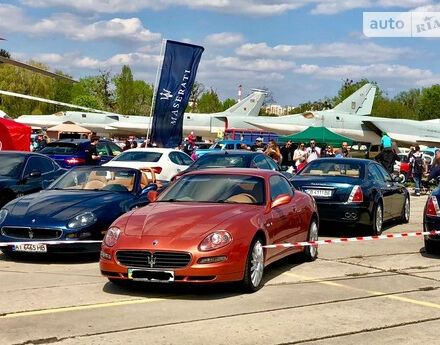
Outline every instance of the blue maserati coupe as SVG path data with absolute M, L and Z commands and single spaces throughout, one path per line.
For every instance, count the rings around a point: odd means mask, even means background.
M 88 167 L 73 168 L 40 192 L 20 197 L 6 204 L 0 211 L 0 242 L 11 242 L 11 245 L 0 248 L 4 253 L 9 254 L 16 252 L 68 253 L 73 252 L 99 252 L 101 243 L 82 243 L 83 240 L 101 240 L 110 224 L 122 214 L 132 209 L 144 206 L 149 203 L 147 196 L 149 190 L 158 190 L 158 183 L 152 175 L 148 175 L 140 170 L 130 168 L 108 167 Z M 74 244 L 31 244 L 39 241 L 74 241 Z M 22 244 L 18 242 L 27 242 Z

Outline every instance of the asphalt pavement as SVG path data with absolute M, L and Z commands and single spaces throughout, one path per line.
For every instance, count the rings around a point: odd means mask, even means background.
M 0 254 L 0 344 L 245 344 L 395 344 L 438 343 L 438 326 L 440 322 L 440 256 L 427 255 L 424 251 L 422 236 L 409 238 L 325 245 L 319 247 L 319 257 L 314 263 L 304 263 L 299 256 L 290 257 L 267 268 L 265 275 L 265 286 L 255 294 L 242 294 L 236 284 L 197 286 L 155 284 L 138 284 L 129 288 L 115 286 L 100 275 L 96 257 L 73 258 L 39 256 L 27 259 L 11 260 Z M 426 196 L 411 198 L 411 218 L 409 224 L 388 223 L 383 234 L 422 231 L 422 214 Z M 321 230 L 321 238 L 349 237 L 362 234 L 351 230 L 328 226 Z

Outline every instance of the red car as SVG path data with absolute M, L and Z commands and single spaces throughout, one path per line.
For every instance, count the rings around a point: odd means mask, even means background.
M 317 258 L 317 245 L 300 248 L 264 249 L 263 245 L 313 240 L 318 240 L 318 212 L 313 197 L 294 189 L 285 177 L 276 171 L 257 169 L 226 168 L 195 171 L 185 175 L 171 185 L 159 196 L 155 191 L 148 194 L 151 204 L 125 214 L 116 220 L 109 229 L 103 241 L 100 263 L 101 273 L 114 283 L 120 283 L 128 280 L 141 281 L 196 283 L 241 281 L 246 291 L 253 292 L 261 287 L 264 268 L 269 264 L 295 252 L 302 251 L 308 262 Z

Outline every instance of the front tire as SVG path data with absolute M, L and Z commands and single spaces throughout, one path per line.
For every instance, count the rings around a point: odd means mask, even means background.
M 311 262 L 315 260 L 318 256 L 318 245 L 313 245 L 315 246 L 306 246 L 303 253 L 305 261 Z M 316 220 L 317 219 L 312 219 L 309 228 L 308 234 L 307 241 L 317 241 L 318 239 L 318 231 L 319 233 L 318 224 Z
M 431 254 L 439 254 L 440 249 L 438 243 L 435 242 L 426 238 L 424 240 L 425 249 L 426 253 Z
M 249 251 L 247 257 L 244 276 L 242 284 L 244 291 L 251 293 L 258 291 L 262 286 L 262 280 L 264 272 L 264 265 L 265 257 L 264 259 L 263 240 L 259 237 L 253 238 L 253 240 L 249 248 Z
M 382 233 L 383 221 L 383 212 L 382 203 L 378 202 L 375 207 L 373 214 L 372 227 L 372 233 L 374 236 L 379 235 Z
M 410 203 L 409 196 L 407 196 L 406 195 L 405 200 L 403 207 L 401 219 L 401 222 L 405 224 L 408 223 L 409 223 L 410 217 Z

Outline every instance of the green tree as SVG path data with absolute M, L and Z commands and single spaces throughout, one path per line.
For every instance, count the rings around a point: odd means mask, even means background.
M 73 99 L 72 104 L 78 105 L 79 106 L 91 108 L 99 110 L 103 108 L 102 100 L 95 96 L 91 95 L 78 95 Z
M 210 91 L 206 92 L 202 94 L 199 101 L 198 102 L 197 108 L 198 112 L 203 113 L 210 113 L 221 112 L 223 108 L 223 104 L 220 101 L 216 92 L 211 88 Z
M 420 106 L 419 119 L 424 120 L 435 119 L 440 118 L 440 85 L 436 84 L 428 88 L 424 88 L 421 95 L 420 102 Z
M 11 57 L 10 53 L 6 50 L 4 49 L 0 49 L 0 56 L 10 59 Z
M 116 87 L 115 93 L 116 97 L 117 107 L 117 111 L 122 114 L 133 114 L 134 112 L 135 97 L 134 92 L 134 85 L 133 76 L 130 67 L 125 64 L 122 68 L 121 73 L 114 78 L 113 81 Z
M 133 114 L 138 115 L 149 116 L 150 112 L 152 99 L 153 95 L 153 86 L 141 80 L 136 80 L 133 85 L 134 103 L 134 110 Z
M 398 101 L 385 98 L 383 98 L 375 101 L 373 105 L 372 116 L 384 117 L 389 118 L 395 118 L 414 119 L 414 113 L 407 107 Z
M 205 91 L 205 88 L 203 84 L 197 81 L 195 81 L 192 88 L 189 100 L 189 104 L 186 111 L 189 112 L 197 112 L 197 106 L 201 96 Z
M 223 111 L 224 111 L 235 105 L 237 102 L 237 101 L 233 99 L 227 98 L 227 99 L 223 101 Z

